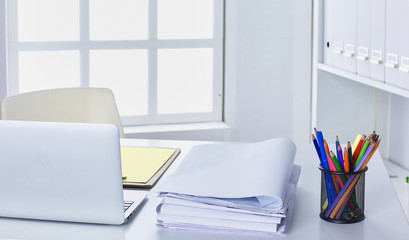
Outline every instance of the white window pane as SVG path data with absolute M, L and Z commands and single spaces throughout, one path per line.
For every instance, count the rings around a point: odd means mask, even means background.
M 95 87 L 106 87 L 111 89 L 114 93 L 120 115 L 126 116 L 133 115 L 143 115 L 148 113 L 148 81 L 147 50 L 94 50 L 90 52 L 90 86 Z
M 209 38 L 213 38 L 214 0 L 158 0 L 158 39 L 188 39 Z
M 158 114 L 175 113 L 204 112 L 208 112 L 212 111 L 213 65 L 213 49 L 206 48 L 202 49 L 163 49 L 158 51 Z
M 79 51 L 34 51 L 30 52 L 19 52 L 19 92 L 25 92 L 46 89 L 68 87 L 76 87 L 80 86 L 79 73 Z
M 124 40 L 143 39 L 147 39 L 148 35 L 148 0 L 90 0 L 90 40 Z
M 18 41 L 79 41 L 79 0 L 57 0 L 18 0 Z

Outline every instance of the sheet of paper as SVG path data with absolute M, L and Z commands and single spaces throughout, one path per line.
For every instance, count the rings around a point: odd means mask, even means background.
M 273 139 L 257 143 L 228 143 L 208 144 L 195 146 L 187 155 L 181 165 L 174 174 L 170 175 L 159 188 L 159 192 L 169 192 L 208 197 L 223 198 L 235 198 L 264 197 L 275 198 L 278 202 L 277 207 L 280 208 L 286 193 L 296 150 L 294 143 L 287 139 Z
M 262 215 L 286 217 L 283 214 L 288 207 L 290 199 L 294 194 L 296 186 L 297 185 L 301 170 L 300 166 L 294 164 L 284 199 L 282 207 L 278 207 L 278 198 L 258 197 L 236 198 L 220 198 L 204 197 L 181 194 L 173 193 L 162 194 L 164 198 L 161 204 L 168 204 L 179 205 L 209 209 L 214 210 L 221 210 L 239 212 L 243 212 Z
M 276 225 L 275 227 L 273 223 L 268 224 L 256 222 L 238 221 L 230 221 L 226 223 L 224 220 L 209 218 L 210 219 L 202 218 L 193 218 L 184 216 L 158 215 L 158 226 L 163 228 L 185 230 L 207 231 L 212 232 L 237 233 L 242 234 L 277 235 L 281 236 L 286 235 L 288 227 L 290 224 L 292 217 L 292 213 L 294 201 L 294 194 L 290 199 L 289 207 L 286 213 L 287 217 L 282 219 L 281 223 Z
M 195 198 L 189 198 L 191 199 L 184 198 L 180 198 L 181 196 L 180 195 L 172 194 L 166 194 L 162 202 L 157 209 L 158 213 L 160 212 L 160 208 L 159 207 L 163 204 L 177 205 L 189 207 L 194 208 L 199 208 L 212 210 L 225 211 L 233 212 L 250 214 L 257 215 L 274 217 L 278 217 L 281 218 L 286 216 L 281 213 L 281 211 L 279 211 L 272 213 L 265 211 L 259 212 L 260 209 L 254 210 L 238 208 L 234 208 L 230 206 L 222 205 L 218 205 L 200 202 Z
M 126 177 L 125 182 L 135 182 L 146 183 L 161 167 L 172 155 L 175 151 L 175 149 L 165 148 L 159 148 L 137 147 L 121 147 L 122 174 Z
M 183 206 L 179 205 L 163 204 L 160 210 L 160 215 L 171 215 L 169 216 L 177 215 L 181 215 L 183 212 L 183 216 L 190 217 L 197 217 L 208 218 L 224 220 L 246 221 L 251 222 L 270 223 L 279 224 L 281 221 L 282 217 L 275 217 L 265 216 L 248 213 L 242 213 L 233 211 L 225 210 L 227 211 L 219 210 L 213 210 L 205 208 L 199 208 Z
M 277 224 L 275 223 L 252 222 L 246 221 L 239 221 L 224 219 L 222 220 L 202 217 L 182 216 L 159 215 L 157 219 L 159 221 L 165 222 L 167 224 L 173 224 L 171 223 L 179 224 L 183 224 L 186 226 L 193 225 L 199 225 L 203 227 L 213 227 L 229 229 L 235 229 L 255 231 L 268 231 L 275 232 L 277 229 Z

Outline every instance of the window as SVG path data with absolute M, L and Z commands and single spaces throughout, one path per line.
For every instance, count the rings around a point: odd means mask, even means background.
M 217 0 L 37 0 L 11 0 L 7 2 L 8 22 L 8 95 L 43 89 L 66 87 L 107 87 L 113 90 L 123 124 L 129 125 L 214 121 L 221 120 L 222 109 L 223 21 L 224 1 Z

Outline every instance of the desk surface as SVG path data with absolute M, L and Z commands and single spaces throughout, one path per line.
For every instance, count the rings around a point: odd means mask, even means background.
M 288 236 L 282 237 L 242 235 L 163 230 L 156 227 L 156 207 L 161 199 L 156 196 L 155 187 L 151 190 L 146 200 L 131 220 L 126 224 L 119 226 L 68 223 L 0 218 L 0 238 L 25 239 L 109 239 L 117 240 L 128 239 L 165 239 L 169 240 L 174 239 L 182 240 L 187 239 L 221 239 L 225 240 L 232 239 L 306 239 L 351 239 L 409 239 L 409 226 L 398 200 L 379 154 L 375 154 L 368 166 L 369 170 L 366 175 L 365 220 L 359 223 L 342 225 L 325 222 L 319 218 L 320 184 L 320 174 L 317 166 L 318 162 L 313 144 L 303 146 L 297 146 L 296 162 L 302 166 L 302 171 L 296 191 L 293 219 L 291 223 Z M 173 141 L 146 140 L 123 139 L 120 144 L 132 146 L 147 146 L 178 147 L 182 149 L 181 153 L 159 182 L 164 181 L 167 175 L 175 170 L 193 145 L 207 142 Z M 125 197 L 142 190 L 125 189 L 124 193 Z

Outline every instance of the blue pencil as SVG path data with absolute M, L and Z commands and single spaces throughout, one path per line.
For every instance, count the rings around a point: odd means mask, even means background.
M 331 205 L 334 200 L 335 200 L 336 196 L 335 188 L 333 184 L 334 184 L 332 180 L 330 175 L 328 173 L 324 173 L 324 178 L 325 176 L 327 194 L 329 205 Z M 328 161 L 326 157 L 322 157 L 324 156 L 327 156 L 324 145 L 324 140 L 323 135 L 321 131 L 317 131 L 317 135 L 318 145 L 321 146 L 320 149 L 321 156 L 322 156 L 321 160 L 321 164 L 324 169 L 329 170 L 330 170 Z
M 336 147 L 337 159 L 338 159 L 340 164 L 343 171 L 344 172 L 345 172 L 344 161 L 342 154 L 342 148 L 339 142 L 339 139 L 337 135 L 336 137 Z
M 324 146 L 324 140 L 323 135 L 321 131 L 317 131 L 317 137 L 318 143 L 320 147 L 320 150 L 321 156 L 327 156 Z M 321 159 L 323 168 L 327 170 L 330 170 L 328 161 L 326 157 L 322 157 Z
M 321 163 L 322 163 L 322 160 L 319 146 L 317 140 L 314 135 L 315 134 L 312 134 L 312 138 L 315 148 L 317 152 L 317 154 Z

